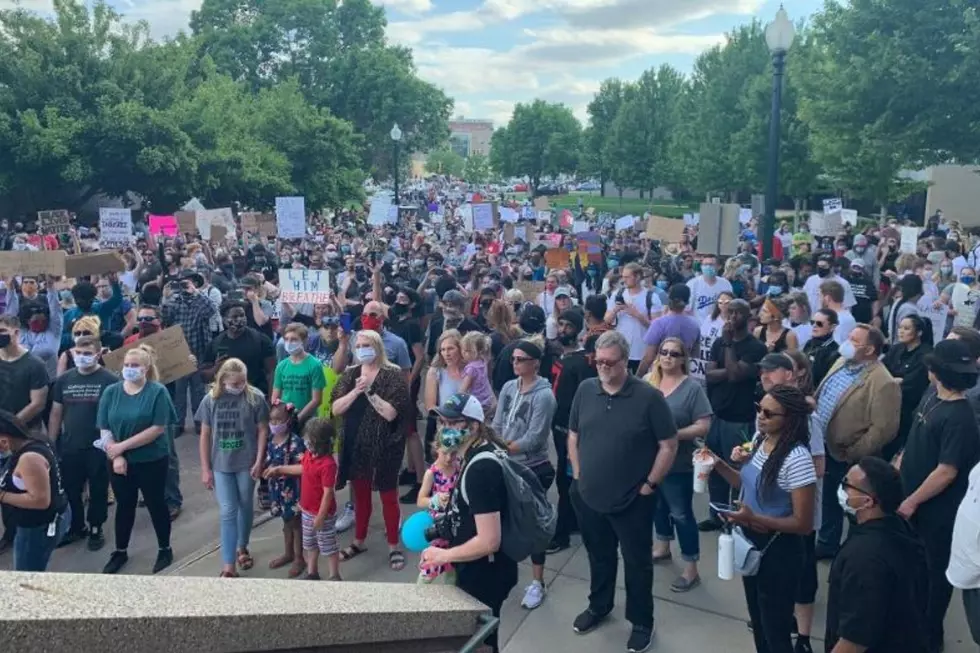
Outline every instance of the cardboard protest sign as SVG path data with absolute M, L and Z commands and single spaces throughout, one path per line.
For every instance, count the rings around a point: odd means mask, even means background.
M 226 240 L 228 233 L 227 228 L 223 225 L 219 225 L 213 224 L 211 227 L 210 241 L 213 243 L 222 243 Z
M 526 302 L 535 302 L 539 294 L 545 291 L 545 282 L 527 281 L 518 281 L 514 283 L 514 287 L 521 292 Z
M 835 237 L 842 228 L 842 220 L 840 212 L 829 215 L 821 212 L 811 211 L 809 223 L 811 233 L 816 236 L 825 237 Z
M 132 214 L 131 209 L 102 207 L 99 211 L 99 244 L 101 248 L 123 247 L 130 246 L 133 241 L 133 231 Z
M 46 235 L 53 235 L 69 233 L 71 228 L 70 221 L 70 216 L 68 210 L 49 210 L 38 212 L 38 225 L 40 233 Z
M 840 212 L 841 217 L 844 224 L 849 224 L 855 227 L 857 226 L 857 220 L 858 214 L 857 210 L 849 209 L 841 209 Z
M 646 234 L 651 240 L 659 240 L 666 243 L 680 243 L 684 232 L 684 224 L 683 220 L 650 215 L 647 219 Z
M 533 204 L 534 208 L 539 211 L 549 211 L 551 207 L 550 206 L 550 202 L 546 196 L 534 198 Z
M 65 275 L 72 278 L 122 272 L 126 270 L 126 264 L 122 257 L 115 251 L 102 251 L 68 256 L 66 260 Z
M 698 252 L 719 255 L 735 255 L 738 250 L 738 245 L 741 228 L 739 221 L 739 206 L 732 204 L 702 203 L 699 214 Z
M 179 211 L 174 214 L 178 224 L 178 229 L 180 233 L 185 234 L 185 233 L 194 234 L 197 229 L 197 216 L 195 211 Z
M 329 304 L 331 293 L 328 270 L 296 269 L 288 268 L 279 270 L 280 292 L 280 297 L 283 302 L 293 304 Z
M 305 197 L 276 197 L 276 214 L 279 237 L 287 239 L 300 239 L 305 237 L 306 230 Z
M 765 216 L 765 194 L 753 194 L 751 197 L 751 211 L 754 216 Z
M 548 269 L 568 269 L 570 265 L 570 259 L 568 250 L 559 247 L 546 250 L 545 253 L 545 261 Z
M 472 206 L 472 227 L 474 231 L 482 231 L 491 230 L 495 227 L 497 214 L 495 203 L 474 203 Z
M 840 212 L 843 207 L 841 198 L 830 198 L 822 200 L 823 208 L 823 213 L 828 215 Z
M 509 244 L 513 243 L 515 239 L 515 224 L 508 222 L 504 224 L 503 233 L 504 241 Z
M 900 251 L 903 253 L 908 253 L 915 254 L 919 232 L 919 228 L 912 226 L 914 227 L 901 227 L 900 231 L 901 235 Z
M 145 344 L 151 346 L 157 354 L 157 367 L 159 374 L 159 382 L 165 384 L 195 373 L 198 367 L 190 361 L 191 352 L 186 341 L 182 327 L 174 326 L 105 354 L 103 358 L 103 363 L 106 368 L 118 374 L 121 373 L 126 352 L 141 344 Z
M 66 268 L 66 253 L 62 250 L 56 251 L 6 251 L 0 252 L 0 277 L 31 276 L 51 275 L 56 276 L 64 276 Z
M 229 207 L 206 210 L 196 212 L 196 224 L 197 230 L 205 240 L 216 242 L 224 239 L 215 236 L 211 231 L 216 227 L 220 226 L 224 228 L 225 234 L 232 233 L 236 233 L 236 227 L 232 211 Z
M 166 216 L 158 215 L 149 215 L 149 230 L 152 235 L 157 236 L 175 237 L 178 232 L 178 225 L 175 216 L 171 215 Z

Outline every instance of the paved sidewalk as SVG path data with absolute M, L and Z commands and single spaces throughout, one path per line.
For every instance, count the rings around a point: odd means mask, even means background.
M 546 563 L 547 600 L 537 609 L 530 612 L 519 607 L 524 587 L 531 580 L 529 564 L 521 564 L 519 584 L 512 592 L 503 609 L 501 632 L 504 653 L 542 653 L 553 651 L 568 653 L 598 653 L 624 650 L 630 627 L 623 614 L 625 596 L 622 571 L 618 579 L 617 605 L 612 618 L 591 635 L 577 636 L 570 627 L 574 618 L 586 606 L 588 591 L 588 560 L 579 540 L 575 537 L 573 548 L 549 557 Z M 737 581 L 720 581 L 716 573 L 716 534 L 706 534 L 701 537 L 702 559 L 700 566 L 702 585 L 686 594 L 676 594 L 670 591 L 670 584 L 679 571 L 679 552 L 675 549 L 676 562 L 656 567 L 654 588 L 657 631 L 653 651 L 684 653 L 703 650 L 715 653 L 751 653 L 754 649 L 750 632 L 746 628 L 747 615 L 741 583 Z M 392 572 L 387 565 L 387 546 L 384 541 L 377 495 L 367 544 L 368 552 L 340 568 L 345 581 L 415 582 L 417 555 L 408 554 L 409 564 L 402 572 Z M 257 562 L 255 568 L 243 575 L 256 578 L 285 578 L 285 570 L 268 570 L 267 561 L 283 552 L 281 521 L 272 518 L 253 531 L 251 551 Z M 977 650 L 970 639 L 963 612 L 960 594 L 955 592 L 947 620 L 946 653 L 966 653 Z M 220 559 L 213 544 L 177 563 L 172 573 L 197 576 L 216 576 L 220 569 Z M 827 563 L 820 563 L 820 588 L 816 613 L 814 649 L 822 652 L 825 611 Z M 415 512 L 415 507 L 402 507 L 403 518 Z M 348 532 L 339 538 L 344 545 L 350 541 L 352 534 Z M 696 505 L 696 513 L 706 512 L 706 505 Z M 212 527 L 215 539 L 219 528 L 216 521 Z

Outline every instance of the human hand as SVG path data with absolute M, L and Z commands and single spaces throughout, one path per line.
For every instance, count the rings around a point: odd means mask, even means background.
M 648 483 L 644 482 L 641 486 L 639 493 L 642 496 L 648 496 L 654 493 L 654 488 L 651 488 Z
M 318 531 L 322 529 L 325 521 L 325 516 L 317 515 L 314 519 L 312 526 L 313 526 L 314 531 Z
M 210 490 L 214 490 L 214 477 L 213 472 L 209 469 L 202 469 L 201 476 L 201 480 L 206 489 Z
M 737 464 L 741 464 L 751 458 L 752 452 L 751 448 L 747 449 L 742 445 L 738 445 L 733 448 L 731 455 L 731 461 Z
M 452 563 L 449 555 L 448 550 L 437 547 L 430 546 L 423 551 L 421 557 L 421 562 L 427 565 L 436 566 Z
M 113 472 L 118 475 L 126 475 L 128 468 L 128 464 L 125 458 L 120 456 L 114 459 L 112 463 Z
M 754 514 L 748 506 L 743 503 L 740 503 L 737 511 L 729 513 L 718 513 L 724 518 L 739 525 L 750 526 L 752 521 L 754 518 Z
M 266 479 L 275 478 L 281 475 L 280 469 L 276 466 L 271 466 L 264 470 L 262 477 Z
M 258 461 L 250 468 L 250 476 L 253 480 L 257 480 L 262 477 L 263 471 L 263 465 L 262 461 Z
M 912 518 L 916 511 L 918 506 L 917 502 L 911 497 L 907 497 L 901 504 L 898 509 L 897 513 L 907 520 Z
M 355 385 L 355 390 L 358 394 L 362 394 L 366 392 L 370 386 L 370 384 L 365 377 L 361 376 L 356 380 Z
M 127 450 L 123 443 L 116 442 L 112 442 L 108 444 L 105 451 L 110 460 L 114 460 L 119 457 Z

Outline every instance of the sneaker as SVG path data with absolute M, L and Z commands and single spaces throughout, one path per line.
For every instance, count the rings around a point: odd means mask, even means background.
M 814 653 L 813 649 L 811 645 L 809 637 L 803 638 L 798 638 L 795 644 L 794 653 Z
M 553 540 L 549 545 L 546 550 L 546 554 L 552 555 L 568 549 L 570 548 L 570 542 L 566 541 L 559 541 Z
M 717 518 L 710 518 L 698 523 L 698 530 L 701 532 L 710 532 L 722 530 L 723 525 L 721 520 Z
M 336 532 L 342 533 L 350 529 L 354 523 L 354 509 L 351 502 L 347 502 L 341 514 L 337 519 L 335 524 Z
M 535 580 L 527 586 L 521 605 L 523 608 L 531 610 L 540 606 L 544 599 L 546 594 L 545 589 L 540 581 Z
M 683 576 L 679 576 L 670 586 L 671 591 L 678 593 L 682 593 L 687 592 L 695 588 L 701 584 L 700 576 L 695 576 L 693 579 L 689 580 Z
M 153 567 L 152 572 L 154 574 L 158 573 L 171 565 L 173 561 L 173 554 L 172 549 L 169 547 L 165 549 L 160 549 Z
M 410 505 L 416 504 L 421 486 L 413 484 L 412 488 L 408 490 L 405 494 L 401 496 L 399 500 L 401 504 Z
M 66 533 L 58 544 L 56 548 L 63 548 L 81 540 L 88 536 L 88 529 L 83 529 L 80 531 L 70 531 Z
M 89 533 L 87 546 L 89 551 L 97 551 L 103 548 L 105 544 L 105 537 L 101 527 L 92 527 Z
M 642 653 L 648 650 L 651 645 L 654 629 L 649 629 L 642 626 L 633 626 L 632 631 L 627 643 L 627 649 L 628 653 Z
M 103 568 L 103 574 L 116 574 L 128 561 L 128 553 L 125 551 L 119 551 L 117 550 L 112 553 L 109 560 Z
M 600 623 L 606 619 L 606 615 L 600 616 L 594 613 L 589 609 L 587 609 L 576 617 L 573 623 L 573 628 L 576 634 L 586 634 L 596 628 Z
M 182 513 L 182 507 L 178 506 L 169 508 L 169 518 L 171 522 L 175 521 Z

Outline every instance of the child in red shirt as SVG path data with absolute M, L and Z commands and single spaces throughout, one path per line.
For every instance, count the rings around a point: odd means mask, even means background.
M 336 536 L 336 506 L 335 487 L 338 469 L 333 453 L 336 434 L 334 426 L 329 419 L 313 418 L 306 424 L 303 433 L 306 449 L 298 465 L 281 466 L 270 470 L 270 475 L 301 476 L 300 503 L 302 526 L 302 543 L 307 567 L 306 580 L 320 580 L 318 569 L 318 559 L 321 554 L 327 558 L 328 580 L 341 580 L 339 572 L 339 549 Z

